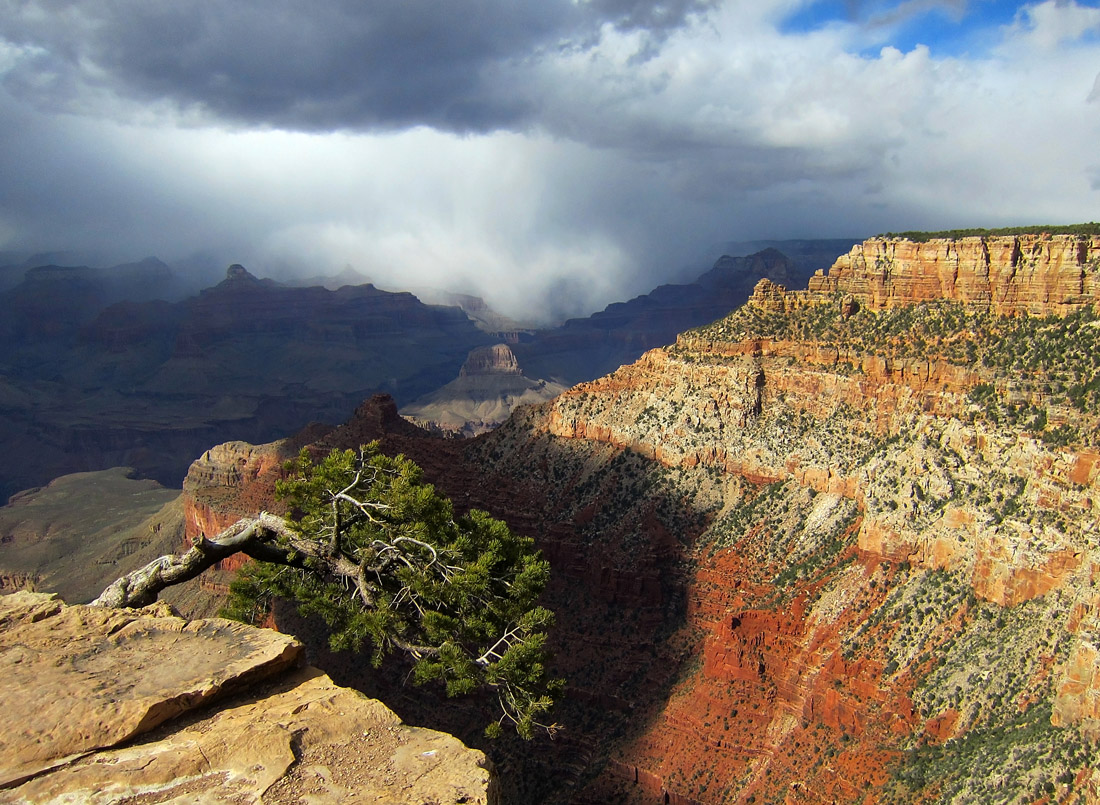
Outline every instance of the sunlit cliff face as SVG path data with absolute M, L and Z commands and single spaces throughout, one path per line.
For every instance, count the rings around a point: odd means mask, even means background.
M 902 259 L 906 244 L 869 241 L 844 258 L 808 292 L 792 292 L 763 281 L 748 305 L 599 380 L 576 386 L 543 406 L 522 409 L 494 433 L 466 443 L 429 440 L 364 407 L 351 424 L 326 438 L 325 446 L 383 434 L 385 449 L 410 454 L 453 499 L 486 509 L 537 538 L 554 568 L 547 604 L 557 611 L 556 662 L 571 686 L 557 719 L 569 726 L 568 739 L 532 752 L 491 748 L 513 773 L 509 790 L 527 800 L 708 802 L 874 800 L 888 802 L 1056 798 L 1084 804 L 1100 795 L 1090 760 L 1100 731 L 1100 679 L 1097 675 L 1100 489 L 1098 361 L 1090 239 L 1080 259 L 1056 260 L 1058 239 L 1041 239 L 1018 254 L 1052 255 L 1009 272 L 1007 258 L 976 260 L 996 282 L 965 269 L 966 243 L 931 243 Z M 943 275 L 979 295 L 966 301 L 925 298 Z M 460 733 L 469 717 L 435 701 L 425 708 Z M 1013 299 L 1034 315 L 999 316 L 991 299 Z M 889 249 L 895 262 L 854 267 L 859 258 Z M 199 485 L 189 493 L 210 503 L 225 492 Z M 958 255 L 959 270 L 944 272 L 944 255 Z

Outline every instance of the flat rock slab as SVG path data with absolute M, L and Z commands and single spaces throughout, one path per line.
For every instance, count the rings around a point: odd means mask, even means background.
M 139 797 L 134 802 L 295 804 L 384 803 L 419 805 L 426 803 L 487 803 L 490 776 L 481 753 L 469 749 L 453 737 L 437 732 L 407 727 L 381 703 L 335 685 L 322 673 L 309 667 L 259 691 L 263 695 L 231 704 L 169 731 L 167 724 L 146 740 L 88 756 L 10 791 L 14 802 L 76 802 L 105 805 Z
M 406 726 L 383 704 L 335 684 L 316 668 L 297 668 L 301 647 L 292 637 L 219 619 L 188 622 L 155 608 L 138 611 L 66 606 L 53 596 L 21 593 L 0 597 L 0 703 L 7 727 L 0 737 L 0 803 L 80 802 L 85 803 L 267 803 L 271 805 L 349 803 L 494 803 L 493 783 L 484 756 L 446 734 Z
M 0 710 L 8 727 L 0 735 L 0 787 L 7 786 L 82 753 L 119 744 L 214 698 L 226 688 L 238 688 L 299 664 L 303 648 L 293 637 L 221 619 L 187 621 L 169 614 L 167 608 L 119 610 L 82 606 L 67 607 L 53 596 L 22 592 L 0 598 Z

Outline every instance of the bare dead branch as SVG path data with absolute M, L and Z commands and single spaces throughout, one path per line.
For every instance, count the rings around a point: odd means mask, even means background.
M 497 650 L 503 643 L 505 652 L 514 645 L 523 642 L 522 638 L 517 637 L 519 629 L 519 626 L 509 627 L 501 637 L 479 657 L 474 660 L 476 664 L 486 666 L 490 664 L 495 657 L 498 660 L 503 658 L 503 654 L 499 653 Z
M 212 540 L 202 537 L 184 554 L 175 556 L 167 555 L 154 560 L 143 567 L 117 580 L 107 587 L 91 605 L 106 607 L 141 607 L 155 602 L 160 591 L 168 587 L 194 578 L 219 561 L 241 551 L 251 554 L 281 536 L 290 540 L 297 536 L 283 518 L 265 512 L 254 518 L 243 518 L 227 528 Z M 269 546 L 281 555 L 283 564 L 287 563 L 286 551 Z

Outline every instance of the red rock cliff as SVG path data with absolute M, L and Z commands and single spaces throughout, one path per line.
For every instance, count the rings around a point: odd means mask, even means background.
M 853 280 L 801 294 L 762 284 L 753 306 L 536 409 L 523 410 L 493 434 L 464 444 L 427 439 L 374 404 L 325 439 L 324 446 L 353 446 L 383 429 L 385 450 L 408 453 L 459 507 L 479 506 L 537 538 L 554 567 L 546 602 L 558 612 L 557 664 L 571 686 L 560 719 L 571 726 L 565 740 L 498 765 L 517 770 L 516 801 L 739 803 L 997 801 L 1086 803 L 1100 800 L 1100 780 L 1091 762 L 1100 732 L 1100 604 L 1094 591 L 1100 577 L 1100 461 L 1085 437 L 1059 441 L 1031 410 L 1057 413 L 1054 383 L 1019 393 L 999 360 L 958 359 L 947 349 L 970 331 L 947 332 L 942 351 L 903 352 L 867 336 L 902 299 L 937 298 L 938 269 L 912 261 L 907 279 Z M 955 298 L 998 312 L 1062 312 L 1080 303 L 1040 289 L 1041 283 L 993 282 L 986 300 L 960 272 L 951 286 Z M 1045 324 L 1051 357 L 1067 353 L 1096 328 L 1079 316 L 1072 331 Z M 1068 416 L 1090 423 L 1096 416 L 1083 397 Z M 445 704 L 431 705 L 432 718 L 463 720 Z
M 1062 314 L 1095 301 L 1100 284 L 1100 236 L 1051 235 L 1019 235 L 982 238 L 936 239 L 925 242 L 876 238 L 865 241 L 837 260 L 827 274 L 820 272 L 809 281 L 809 290 L 815 294 L 849 293 L 870 309 L 884 309 L 935 299 L 948 299 L 984 306 L 997 313 Z

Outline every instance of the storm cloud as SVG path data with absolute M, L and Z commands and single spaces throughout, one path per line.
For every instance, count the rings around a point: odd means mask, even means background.
M 705 7 L 706 3 L 605 0 L 579 4 L 563 0 L 517 3 L 512 0 L 438 3 L 433 0 L 324 0 L 314 3 L 225 0 L 195 4 L 156 0 L 81 0 L 77 2 L 3 2 L 3 32 L 10 46 L 23 49 L 23 56 L 4 77 L 10 93 L 50 110 L 118 114 L 117 101 L 170 104 L 182 117 L 308 131 L 396 129 L 420 125 L 461 133 L 523 128 L 536 122 L 540 105 L 524 82 L 536 63 L 566 51 L 585 52 L 597 44 L 604 25 L 658 42 Z
M 860 236 L 887 230 L 1089 220 L 1096 217 L 1100 105 L 1095 104 L 1100 8 L 1080 2 L 1022 3 L 1007 20 L 982 21 L 988 0 L 911 0 L 856 3 L 795 0 L 589 0 L 426 2 L 419 0 L 176 3 L 150 0 L 0 2 L 0 249 L 94 248 L 128 260 L 152 252 L 168 258 L 202 250 L 273 272 L 297 265 L 310 274 L 349 263 L 386 285 L 439 284 L 478 290 L 519 316 L 545 313 L 551 296 L 560 312 L 581 313 L 664 280 L 720 241 L 766 237 Z

